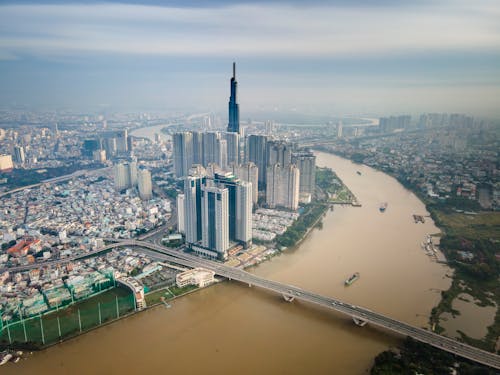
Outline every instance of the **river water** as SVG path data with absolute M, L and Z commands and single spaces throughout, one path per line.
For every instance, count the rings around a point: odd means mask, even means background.
M 41 374 L 66 373 L 70 374 L 159 373 L 188 374 L 194 373 L 217 374 L 361 374 L 368 373 L 376 353 L 398 344 L 402 338 L 369 326 L 357 327 L 345 316 L 300 302 L 287 303 L 279 296 L 235 282 L 225 282 L 199 291 L 174 301 L 170 309 L 159 307 L 115 323 L 33 355 L 28 360 L 1 368 L 7 374 Z M 449 269 L 430 260 L 419 246 L 426 234 L 439 232 L 429 217 L 424 224 L 414 224 L 412 213 L 426 214 L 425 207 L 416 197 L 388 175 L 332 155 L 318 153 L 318 165 L 332 167 L 358 198 L 363 207 L 337 207 L 324 218 L 323 230 L 314 229 L 300 246 L 252 269 L 258 275 L 298 286 L 377 311 L 418 326 L 426 326 L 431 308 L 439 302 L 439 291 L 449 287 L 450 279 L 445 276 Z M 344 279 L 357 270 L 361 277 L 348 288 L 343 285 Z M 388 202 L 386 213 L 379 213 L 380 202 Z
M 167 127 L 171 124 L 159 124 L 161 125 L 150 126 L 137 129 L 130 132 L 130 135 L 137 137 L 149 138 L 150 140 L 154 141 L 155 135 L 155 133 L 159 135 L 161 140 L 166 140 L 171 139 L 171 136 L 165 134 L 161 132 L 162 129 Z

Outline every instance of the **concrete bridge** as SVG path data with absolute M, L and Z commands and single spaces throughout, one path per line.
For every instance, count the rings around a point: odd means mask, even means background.
M 135 246 L 149 250 L 148 255 L 190 267 L 201 267 L 209 269 L 226 278 L 272 291 L 282 295 L 286 300 L 291 302 L 296 299 L 315 304 L 350 316 L 357 325 L 362 326 L 369 324 L 389 330 L 401 335 L 408 336 L 461 357 L 483 364 L 496 369 L 500 369 L 500 356 L 465 344 L 429 331 L 391 318 L 362 307 L 349 304 L 334 298 L 324 296 L 290 285 L 262 278 L 242 270 L 178 251 L 144 241 L 127 241 L 129 246 Z
M 500 369 L 500 356 L 465 344 L 418 327 L 413 326 L 365 308 L 347 303 L 337 299 L 320 295 L 298 287 L 262 278 L 240 269 L 229 266 L 182 252 L 144 241 L 143 240 L 114 240 L 114 243 L 90 253 L 61 260 L 7 269 L 11 271 L 18 271 L 62 263 L 90 256 L 116 247 L 125 246 L 136 247 L 153 258 L 192 268 L 201 267 L 211 270 L 220 276 L 246 284 L 250 286 L 255 286 L 281 294 L 286 301 L 291 302 L 296 299 L 318 305 L 344 314 L 352 318 L 356 325 L 362 326 L 369 324 L 389 330 L 401 335 L 410 337 L 456 355 L 496 369 Z

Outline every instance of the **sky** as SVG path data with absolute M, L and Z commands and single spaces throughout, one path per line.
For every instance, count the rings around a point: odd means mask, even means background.
M 500 3 L 496 0 L 428 0 L 416 1 L 398 0 L 252 1 L 196 0 L 99 2 L 95 1 L 6 1 L 0 2 L 0 107 L 15 106 L 38 109 L 51 109 L 145 111 L 178 109 L 194 111 L 227 111 L 232 62 L 236 60 L 241 118 L 259 111 L 292 111 L 333 115 L 381 115 L 428 112 L 455 112 L 500 118 Z

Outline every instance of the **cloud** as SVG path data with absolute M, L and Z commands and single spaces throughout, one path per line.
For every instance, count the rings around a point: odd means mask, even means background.
M 436 4 L 364 7 L 358 3 L 354 7 L 329 5 L 325 6 L 298 7 L 291 5 L 271 4 L 220 6 L 216 8 L 188 8 L 125 4 L 19 5 L 0 5 L 0 57 L 26 54 L 38 56 L 75 55 L 88 53 L 181 56 L 216 56 L 239 57 L 243 56 L 306 57 L 322 58 L 326 57 L 401 54 L 428 51 L 455 51 L 500 50 L 500 30 L 498 26 L 499 8 L 490 1 L 480 1 L 472 3 L 444 1 Z

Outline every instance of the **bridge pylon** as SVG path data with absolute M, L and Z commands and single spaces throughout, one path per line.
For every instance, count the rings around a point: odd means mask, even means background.
M 367 323 L 367 321 L 357 317 L 353 316 L 352 319 L 354 323 L 358 326 L 362 327 L 366 325 Z

